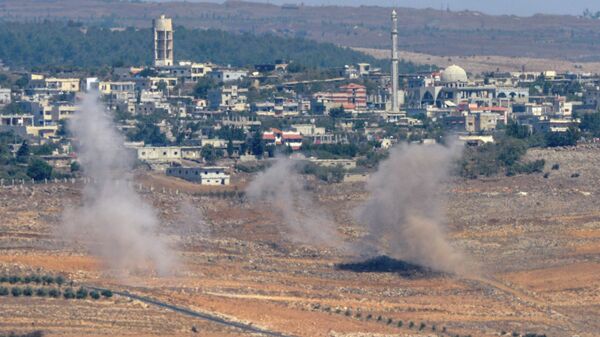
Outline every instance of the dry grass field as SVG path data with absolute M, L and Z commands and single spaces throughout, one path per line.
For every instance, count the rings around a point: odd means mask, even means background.
M 560 72 L 571 72 L 600 73 L 600 62 L 573 62 L 566 60 L 556 59 L 525 57 L 514 57 L 489 55 L 477 56 L 442 56 L 411 52 L 407 51 L 400 51 L 400 58 L 418 64 L 427 65 L 432 64 L 442 68 L 455 64 L 459 65 L 464 68 L 469 72 L 476 74 L 484 72 L 492 72 L 496 71 L 507 72 L 515 72 L 522 71 L 523 67 L 526 71 L 541 72 L 549 70 L 554 70 Z M 356 50 L 373 56 L 380 59 L 388 59 L 390 56 L 390 51 L 385 49 L 353 48 Z
M 546 159 L 547 179 L 541 175 L 506 177 L 484 180 L 452 180 L 446 184 L 448 236 L 454 246 L 465 252 L 478 272 L 468 275 L 428 274 L 406 277 L 394 272 L 357 272 L 336 268 L 337 264 L 362 260 L 330 247 L 298 244 L 288 241 L 280 218 L 267 207 L 258 208 L 240 199 L 209 196 L 180 181 L 143 174 L 138 181 L 155 187 L 154 191 L 143 190 L 143 198 L 152 204 L 161 217 L 160 233 L 180 256 L 179 266 L 173 275 L 162 277 L 134 272 L 126 277 L 111 272 L 111 262 L 98 259 L 85 250 L 83 242 L 69 243 L 59 232 L 63 207 L 79 203 L 81 185 L 51 184 L 32 187 L 5 187 L 0 192 L 0 270 L 4 273 L 62 274 L 76 286 L 96 286 L 110 289 L 117 293 L 112 298 L 77 300 L 29 297 L 0 297 L 0 332 L 29 332 L 40 329 L 50 336 L 236 336 L 253 334 L 237 328 L 193 317 L 118 294 L 125 291 L 221 318 L 228 322 L 242 323 L 281 336 L 497 336 L 502 333 L 543 333 L 549 336 L 597 336 L 600 326 L 600 215 L 597 198 L 600 188 L 596 183 L 600 175 L 600 148 L 580 147 L 576 149 L 530 150 L 529 157 Z M 339 230 L 350 244 L 355 240 L 351 234 L 363 228 L 352 218 L 352 210 L 368 196 L 361 184 L 333 185 L 316 185 L 312 190 L 322 206 L 334 215 Z M 560 165 L 558 170 L 550 170 L 555 163 Z

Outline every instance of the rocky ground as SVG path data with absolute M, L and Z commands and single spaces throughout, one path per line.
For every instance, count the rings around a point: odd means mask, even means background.
M 546 159 L 547 178 L 543 174 L 479 180 L 452 180 L 446 184 L 448 236 L 454 246 L 463 251 L 478 272 L 466 276 L 432 275 L 405 277 L 393 272 L 360 273 L 336 268 L 337 263 L 357 262 L 357 258 L 341 248 L 291 242 L 279 215 L 265 204 L 260 207 L 233 196 L 212 195 L 178 181 L 145 175 L 138 180 L 146 186 L 141 194 L 159 213 L 161 220 L 160 232 L 181 258 L 175 275 L 164 277 L 137 275 L 116 278 L 107 268 L 107 263 L 89 254 L 82 244 L 65 240 L 61 230 L 62 209 L 80 203 L 81 186 L 76 183 L 4 188 L 0 193 L 0 266 L 3 270 L 46 273 L 61 273 L 78 285 L 100 285 L 117 291 L 124 290 L 282 334 L 296 336 L 498 336 L 502 332 L 545 333 L 549 336 L 595 336 L 600 327 L 596 319 L 600 314 L 600 218 L 596 196 L 600 191 L 596 182 L 600 175 L 600 148 L 579 147 L 575 149 L 531 150 L 528 157 Z M 120 296 L 99 301 L 0 297 L 0 332 L 43 330 L 50 335 L 79 336 L 166 336 L 232 336 L 245 334 L 240 330 L 190 317 Z M 361 184 L 316 185 L 309 190 L 317 195 L 318 205 L 331 213 L 346 243 L 351 245 L 364 229 L 353 217 L 353 211 L 367 196 Z

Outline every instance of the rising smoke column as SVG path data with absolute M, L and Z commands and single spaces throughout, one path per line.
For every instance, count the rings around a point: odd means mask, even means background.
M 274 208 L 282 216 L 284 223 L 288 228 L 288 236 L 291 241 L 307 244 L 313 244 L 337 248 L 342 248 L 342 243 L 338 236 L 333 219 L 313 201 L 312 197 L 306 190 L 304 181 L 298 173 L 296 168 L 297 162 L 286 158 L 278 158 L 274 164 L 265 171 L 258 174 L 246 189 L 246 194 L 251 201 L 262 201 Z
M 378 254 L 386 254 L 392 257 L 423 265 L 440 271 L 460 273 L 464 271 L 464 261 L 462 255 L 453 248 L 445 238 L 444 227 L 445 223 L 444 202 L 442 187 L 444 179 L 447 178 L 453 160 L 459 151 L 459 147 L 447 148 L 440 145 L 411 145 L 406 144 L 397 146 L 390 151 L 390 157 L 380 164 L 378 171 L 373 174 L 367 185 L 370 197 L 359 211 L 359 220 L 366 225 L 370 234 L 363 244 L 366 252 L 376 250 Z
M 65 227 L 73 239 L 84 242 L 89 250 L 103 258 L 107 266 L 122 274 L 127 274 L 134 270 L 152 270 L 162 274 L 171 272 L 176 260 L 174 255 L 156 234 L 159 223 L 158 217 L 151 207 L 141 199 L 132 186 L 132 175 L 134 160 L 131 153 L 123 147 L 124 137 L 118 132 L 110 116 L 101 104 L 97 93 L 89 93 L 84 95 L 79 107 L 79 111 L 70 121 L 68 128 L 77 140 L 77 152 L 84 174 L 91 182 L 85 185 L 83 190 L 82 203 L 78 208 L 66 210 L 64 216 Z

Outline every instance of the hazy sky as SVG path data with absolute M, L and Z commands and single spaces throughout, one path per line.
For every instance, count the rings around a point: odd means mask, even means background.
M 365 5 L 398 6 L 420 8 L 425 8 L 429 7 L 439 9 L 449 6 L 451 10 L 462 10 L 466 9 L 479 11 L 492 14 L 512 14 L 522 16 L 529 16 L 538 13 L 580 15 L 587 8 L 593 11 L 600 11 L 600 0 L 249 0 L 256 2 L 266 2 L 275 4 L 296 3 L 303 3 L 307 5 L 354 5 L 352 6 Z M 222 2 L 222 0 L 192 0 L 190 1 Z

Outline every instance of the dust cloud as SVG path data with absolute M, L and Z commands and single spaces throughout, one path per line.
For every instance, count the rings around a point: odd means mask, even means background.
M 175 255 L 156 233 L 159 223 L 158 217 L 154 210 L 134 191 L 132 174 L 134 159 L 131 153 L 124 148 L 124 138 L 117 130 L 110 115 L 99 101 L 98 93 L 88 93 L 83 96 L 78 112 L 67 125 L 77 142 L 76 146 L 78 157 L 85 176 L 89 181 L 83 189 L 81 205 L 65 210 L 63 223 L 67 233 L 74 242 L 81 242 L 92 253 L 100 256 L 109 269 L 123 275 L 152 272 L 163 276 L 172 272 L 178 263 Z
M 305 182 L 297 171 L 297 165 L 302 165 L 297 161 L 285 158 L 278 158 L 273 165 L 263 172 L 259 173 L 246 189 L 246 194 L 250 201 L 267 203 L 279 213 L 288 229 L 287 233 L 290 240 L 298 243 L 319 245 L 334 248 L 342 248 L 342 243 L 336 230 L 336 226 L 331 216 L 318 206 L 306 188 Z
M 439 271 L 455 273 L 462 273 L 466 271 L 466 263 L 462 253 L 453 248 L 445 238 L 445 219 L 444 208 L 445 200 L 442 189 L 443 182 L 448 176 L 453 160 L 459 154 L 460 146 L 448 148 L 440 145 L 415 145 L 403 144 L 391 149 L 389 158 L 380 164 L 377 172 L 373 174 L 367 185 L 370 197 L 358 211 L 358 220 L 366 225 L 369 233 L 362 243 L 363 251 L 369 254 L 383 254 L 391 257 L 426 266 Z

